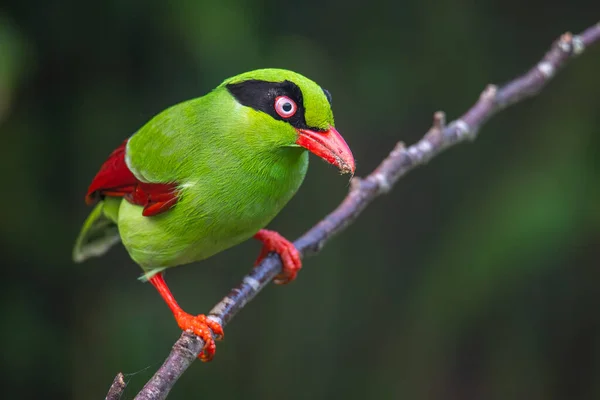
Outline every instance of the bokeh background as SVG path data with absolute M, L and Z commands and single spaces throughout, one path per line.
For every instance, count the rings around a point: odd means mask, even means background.
M 564 30 L 580 31 L 599 20 L 599 1 L 495 0 L 477 2 L 373 1 L 359 5 L 343 1 L 144 1 L 4 0 L 0 5 L 0 204 L 2 391 L 4 398 L 102 399 L 117 371 L 124 371 L 129 385 L 124 398 L 133 398 L 163 360 L 180 334 L 169 311 L 151 286 L 137 281 L 140 272 L 120 246 L 104 257 L 75 266 L 70 259 L 73 242 L 89 210 L 82 200 L 90 181 L 110 151 L 156 113 L 174 103 L 206 93 L 228 76 L 259 67 L 287 67 L 313 78 L 332 93 L 337 124 L 355 153 L 359 177 L 374 168 L 399 139 L 411 144 L 429 128 L 433 111 L 444 109 L 451 120 L 467 109 L 488 82 L 501 83 L 530 68 Z M 405 177 L 389 195 L 376 201 L 349 229 L 329 243 L 319 256 L 307 260 L 298 281 L 286 287 L 270 286 L 230 324 L 212 364 L 195 363 L 176 385 L 169 398 L 276 399 L 600 399 L 600 157 L 600 48 L 584 54 L 555 79 L 541 96 L 506 111 L 486 125 L 478 140 L 452 149 Z M 172 270 L 167 279 L 180 302 L 189 312 L 207 312 L 250 268 L 260 246 L 252 240 L 202 263 Z M 294 239 L 333 208 L 348 191 L 348 180 L 314 158 L 304 186 L 271 226 Z

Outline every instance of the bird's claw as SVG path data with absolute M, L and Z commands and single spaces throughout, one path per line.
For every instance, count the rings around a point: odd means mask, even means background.
M 211 361 L 216 351 L 216 347 L 215 340 L 222 340 L 224 336 L 224 331 L 220 324 L 214 320 L 202 314 L 195 316 L 182 312 L 175 316 L 176 319 L 179 326 L 182 330 L 190 332 L 201 338 L 204 342 L 204 346 L 198 357 L 201 361 L 206 362 Z
M 254 237 L 264 243 L 259 255 L 255 263 L 255 267 L 271 252 L 275 252 L 280 256 L 283 265 L 282 272 L 274 278 L 274 283 L 279 284 L 285 284 L 289 283 L 295 279 L 298 272 L 302 266 L 301 257 L 299 252 L 294 245 L 278 233 L 273 231 L 261 229 Z

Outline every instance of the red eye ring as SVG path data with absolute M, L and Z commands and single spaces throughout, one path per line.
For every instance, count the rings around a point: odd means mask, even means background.
M 290 118 L 296 113 L 297 109 L 297 105 L 293 100 L 286 96 L 278 96 L 275 100 L 274 104 L 274 108 L 278 115 L 284 118 Z

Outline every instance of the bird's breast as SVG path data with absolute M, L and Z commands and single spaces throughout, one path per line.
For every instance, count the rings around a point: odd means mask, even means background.
M 196 238 L 189 241 L 200 242 L 192 244 L 197 248 L 205 246 L 212 247 L 211 252 L 216 252 L 239 243 L 251 237 L 260 229 L 266 226 L 281 210 L 298 190 L 306 173 L 308 162 L 308 153 L 298 151 L 296 158 L 275 160 L 269 163 L 250 163 L 226 170 L 221 169 L 219 173 L 213 173 L 199 179 L 190 180 L 182 185 L 183 189 L 182 198 L 173 211 L 187 220 L 184 230 L 186 235 L 190 232 L 195 232 Z

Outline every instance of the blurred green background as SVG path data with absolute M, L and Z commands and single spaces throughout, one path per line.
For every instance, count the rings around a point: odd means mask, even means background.
M 332 92 L 337 125 L 356 155 L 359 177 L 374 168 L 399 139 L 412 144 L 429 128 L 433 111 L 444 109 L 451 120 L 467 109 L 488 82 L 502 83 L 534 65 L 556 37 L 568 29 L 577 32 L 599 21 L 599 1 L 492 0 L 479 2 L 373 1 L 360 5 L 341 1 L 146 1 L 112 0 L 101 2 L 4 0 L 0 6 L 0 168 L 2 172 L 0 242 L 3 277 L 1 294 L 2 392 L 7 398 L 102 399 L 116 373 L 123 370 L 129 383 L 124 398 L 132 398 L 159 366 L 180 334 L 171 314 L 153 288 L 136 280 L 141 272 L 120 246 L 104 257 L 75 266 L 70 259 L 73 242 L 89 210 L 82 201 L 88 184 L 110 151 L 156 113 L 174 103 L 206 93 L 228 76 L 259 67 L 287 67 L 310 77 Z M 454 148 L 401 180 L 395 190 L 369 207 L 359 220 L 315 257 L 307 260 L 298 281 L 286 287 L 269 287 L 229 325 L 212 364 L 195 363 L 176 385 L 169 398 L 278 399 L 600 399 L 600 293 L 598 289 L 600 246 L 600 49 L 594 48 L 570 65 L 541 95 L 493 118 L 475 142 Z M 261 246 L 251 240 L 200 264 L 171 270 L 167 279 L 182 306 L 191 312 L 207 312 L 249 270 Z M 304 186 L 271 226 L 293 239 L 333 208 L 347 192 L 348 180 L 314 158 Z

